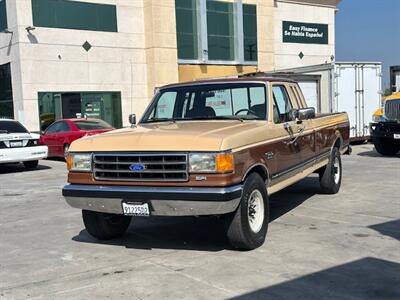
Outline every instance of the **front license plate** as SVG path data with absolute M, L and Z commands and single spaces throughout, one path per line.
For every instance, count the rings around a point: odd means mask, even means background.
M 134 204 L 122 202 L 122 207 L 124 215 L 133 216 L 150 216 L 150 212 L 149 207 L 147 203 L 141 204 Z
M 394 134 L 394 139 L 400 139 L 400 134 Z
M 23 145 L 22 141 L 16 141 L 14 142 L 10 141 L 10 147 L 22 147 Z

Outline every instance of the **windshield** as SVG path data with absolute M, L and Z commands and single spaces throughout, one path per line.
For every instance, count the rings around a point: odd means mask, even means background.
M 78 121 L 73 121 L 73 122 L 77 127 L 80 130 L 89 130 L 87 131 L 93 130 L 97 130 L 112 129 L 112 126 L 104 121 L 100 120 L 76 120 Z
M 10 121 L 0 120 L 0 133 L 28 133 L 27 129 L 26 129 L 23 125 L 16 121 Z
M 245 120 L 265 120 L 267 115 L 266 108 L 266 88 L 264 84 L 258 83 L 237 83 L 233 84 L 205 84 L 179 87 L 161 90 L 156 96 L 154 101 L 145 114 L 142 120 L 143 123 L 184 120 L 232 119 Z

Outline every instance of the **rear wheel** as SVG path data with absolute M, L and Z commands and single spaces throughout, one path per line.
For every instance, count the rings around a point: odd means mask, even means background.
M 267 232 L 269 220 L 269 206 L 268 197 L 264 180 L 256 173 L 252 173 L 245 181 L 242 197 L 241 201 L 237 210 L 226 218 L 227 226 L 227 236 L 230 243 L 234 248 L 246 250 L 251 250 L 259 247 L 264 243 Z
M 85 227 L 89 234 L 96 238 L 100 240 L 106 240 L 114 238 L 123 235 L 129 227 L 131 220 L 131 216 L 126 216 L 114 214 L 105 213 L 83 210 L 82 209 L 82 214 L 83 220 Z
M 326 194 L 334 194 L 338 193 L 341 185 L 342 173 L 342 164 L 341 159 L 340 152 L 338 148 L 333 148 L 330 159 L 329 160 L 328 165 L 320 170 L 319 175 L 320 181 L 321 191 Z
M 380 154 L 384 156 L 394 156 L 400 149 L 400 147 L 394 143 L 394 141 L 389 139 L 383 138 L 374 138 L 373 140 L 376 151 Z
M 23 162 L 24 165 L 26 169 L 36 169 L 38 165 L 38 160 L 34 160 L 36 161 L 27 161 Z

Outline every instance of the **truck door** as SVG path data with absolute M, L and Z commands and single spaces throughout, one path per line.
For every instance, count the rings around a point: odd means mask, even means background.
M 304 120 L 298 125 L 299 136 L 297 138 L 297 143 L 300 149 L 301 153 L 302 163 L 306 163 L 315 158 L 317 149 L 316 150 L 315 137 L 315 127 L 314 123 L 312 119 Z M 301 108 L 312 107 L 317 111 L 318 102 L 308 102 L 309 99 L 305 97 L 302 90 L 295 84 L 290 84 L 290 95 L 291 99 L 295 99 L 298 105 L 296 108 Z
M 291 117 L 291 110 L 299 104 L 291 102 L 287 88 L 284 83 L 275 83 L 272 85 L 273 107 L 273 121 L 276 125 L 277 134 L 279 137 L 279 141 L 277 144 L 273 162 L 274 164 L 273 168 L 274 172 L 272 175 L 272 180 L 276 183 L 286 179 L 291 176 L 299 164 L 301 164 L 301 149 L 296 139 L 299 134 L 301 129 Z

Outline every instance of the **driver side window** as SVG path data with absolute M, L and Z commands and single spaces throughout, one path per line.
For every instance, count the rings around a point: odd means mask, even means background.
M 284 85 L 274 85 L 272 89 L 274 101 L 273 106 L 274 122 L 278 124 L 286 122 L 291 121 L 290 115 L 290 111 L 291 111 L 293 107 L 291 103 L 286 89 Z

